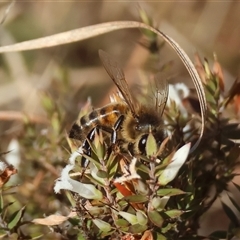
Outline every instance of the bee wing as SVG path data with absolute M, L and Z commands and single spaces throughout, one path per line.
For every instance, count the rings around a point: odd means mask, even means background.
M 136 117 L 136 113 L 132 97 L 130 92 L 129 87 L 126 81 L 124 73 L 122 69 L 116 61 L 108 54 L 102 50 L 99 50 L 99 56 L 102 62 L 104 67 L 111 78 L 115 84 L 118 88 L 129 107 L 134 117 L 135 115 Z
M 154 94 L 155 107 L 159 114 L 162 115 L 168 98 L 169 87 L 168 86 L 168 82 L 165 77 L 164 79 L 160 73 L 159 73 L 155 76 L 155 80 L 156 88 Z

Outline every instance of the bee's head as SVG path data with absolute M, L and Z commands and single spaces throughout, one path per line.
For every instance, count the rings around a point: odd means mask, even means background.
M 149 108 L 141 106 L 138 110 L 136 116 L 133 116 L 131 112 L 130 112 L 126 116 L 123 122 L 121 134 L 125 141 L 130 143 L 129 146 L 129 151 L 135 153 L 141 153 L 141 154 L 145 153 L 147 139 L 149 134 L 151 132 L 156 140 L 157 144 L 161 144 L 165 137 L 165 134 L 163 128 L 163 123 L 161 119 L 161 117 L 155 109 L 149 107 Z
M 157 126 L 147 125 L 143 127 L 147 128 L 145 129 L 145 133 L 139 134 L 134 144 L 134 152 L 136 153 L 145 154 L 146 152 L 146 146 L 148 137 L 151 132 L 153 136 L 154 137 L 156 142 L 159 147 L 163 141 L 167 136 L 166 137 L 166 132 L 163 127 L 163 125 L 159 123 L 159 125 Z
M 146 134 L 150 132 L 154 132 L 157 127 L 161 124 L 162 124 L 161 116 L 159 116 L 158 112 L 153 108 L 150 107 L 148 108 L 144 106 L 141 106 L 139 110 L 138 117 L 136 117 L 136 121 L 135 130 L 141 133 L 142 134 Z

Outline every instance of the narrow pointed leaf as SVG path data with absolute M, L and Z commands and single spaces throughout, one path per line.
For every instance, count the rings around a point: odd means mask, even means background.
M 93 185 L 91 184 L 85 184 L 69 178 L 70 188 L 66 190 L 69 190 L 77 193 L 81 196 L 87 199 L 102 199 L 103 197 L 102 193 Z
M 81 184 L 81 188 L 79 185 L 79 188 L 77 192 L 83 197 L 84 197 L 88 199 L 102 199 L 102 197 L 103 197 L 101 192 L 97 189 L 96 189 L 94 185 L 88 184 Z
M 230 207 L 224 203 L 222 202 L 221 202 L 223 209 L 226 214 L 231 221 L 234 226 L 237 227 L 239 226 L 239 222 L 237 217 Z
M 227 232 L 225 231 L 216 231 L 212 233 L 211 232 L 210 237 L 213 237 L 217 239 L 226 239 L 227 236 Z
M 147 156 L 152 156 L 156 155 L 157 149 L 157 144 L 155 139 L 152 134 L 149 134 L 148 138 L 147 139 L 146 148 L 146 152 Z
M 240 228 L 238 227 L 239 228 L 234 228 L 232 231 L 235 237 L 240 238 Z
M 108 172 L 109 177 L 108 175 L 109 180 L 113 180 L 112 179 L 115 175 L 117 171 L 118 167 L 120 161 L 117 156 L 114 155 L 116 154 L 111 153 L 111 154 L 107 161 L 106 165 Z
M 240 139 L 240 130 L 238 127 L 238 129 L 226 131 L 223 130 L 222 134 L 223 133 L 225 137 L 232 139 Z
M 129 222 L 124 219 L 119 219 L 115 221 L 115 224 L 120 227 L 125 227 L 129 226 Z
M 124 199 L 132 203 L 143 203 L 148 201 L 148 196 L 138 195 L 130 195 L 132 196 L 128 196 L 124 197 Z
M 2 210 L 2 211 L 4 215 L 7 210 L 8 212 L 9 205 L 10 207 L 13 203 L 14 205 L 14 202 L 10 202 L 8 203 L 4 206 Z
M 143 226 L 147 225 L 148 219 L 146 214 L 142 211 L 137 211 L 136 214 L 138 222 L 140 225 L 145 225 Z
M 104 170 L 100 170 L 98 171 L 97 172 L 97 176 L 100 178 L 107 178 L 108 176 L 107 172 L 103 171 Z
M 111 229 L 111 225 L 108 223 L 100 219 L 94 219 L 92 220 L 95 225 L 103 232 L 109 232 Z
M 17 211 L 12 215 L 10 220 L 8 224 L 8 228 L 11 229 L 12 229 L 20 222 L 25 210 L 25 205 L 24 207 Z
M 1 214 L 4 207 L 4 204 L 2 194 L 0 194 L 0 214 Z
M 179 189 L 175 188 L 164 188 L 166 189 L 161 189 L 157 191 L 157 195 L 160 196 L 174 196 L 184 194 L 185 194 L 187 193 Z
M 130 226 L 128 230 L 128 232 L 130 232 L 136 234 L 144 232 L 147 228 L 147 225 L 144 225 L 137 224 Z
M 171 209 L 173 210 L 169 210 L 164 213 L 166 214 L 171 218 L 176 218 L 180 216 L 184 213 L 184 211 L 176 209 Z
M 148 214 L 150 221 L 154 224 L 159 227 L 162 227 L 162 225 L 164 221 L 164 220 L 160 214 L 156 211 L 149 211 Z
M 237 184 L 233 182 L 234 185 L 238 190 L 240 193 L 240 186 Z
M 152 208 L 157 210 L 161 210 L 164 209 L 170 197 L 168 196 L 161 197 L 157 196 L 153 198 L 151 202 Z
M 239 213 L 240 211 L 240 205 L 230 196 L 228 196 L 230 200 L 234 206 L 238 211 Z
M 167 239 L 164 235 L 157 233 L 157 237 L 156 240 L 167 240 Z
M 121 216 L 125 219 L 130 223 L 133 225 L 138 223 L 138 221 L 136 215 L 132 214 L 131 214 L 127 212 L 120 211 L 119 214 Z

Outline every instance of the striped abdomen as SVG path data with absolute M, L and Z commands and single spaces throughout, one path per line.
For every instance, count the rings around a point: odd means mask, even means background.
M 109 129 L 110 131 L 120 116 L 125 114 L 128 112 L 128 108 L 126 104 L 113 103 L 111 104 L 104 106 L 106 107 L 96 109 L 94 110 L 90 113 L 80 118 L 80 124 L 74 123 L 69 133 L 69 138 L 73 138 L 81 141 L 85 139 L 87 135 L 94 127 L 98 126 L 104 129 L 105 130 Z

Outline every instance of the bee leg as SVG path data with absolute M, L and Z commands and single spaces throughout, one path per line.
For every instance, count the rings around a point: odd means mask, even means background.
M 121 115 L 117 120 L 113 127 L 111 135 L 111 142 L 112 144 L 116 144 L 117 138 L 117 132 L 120 128 L 122 124 L 124 119 L 124 115 Z
M 98 132 L 99 131 L 98 127 L 96 127 L 92 129 L 88 134 L 86 138 L 83 142 L 82 147 L 87 156 L 91 156 L 91 147 L 89 143 L 90 142 L 92 142 L 94 140 L 96 131 Z M 81 166 L 85 168 L 88 166 L 89 162 L 89 160 L 84 157 L 82 157 L 82 159 Z

